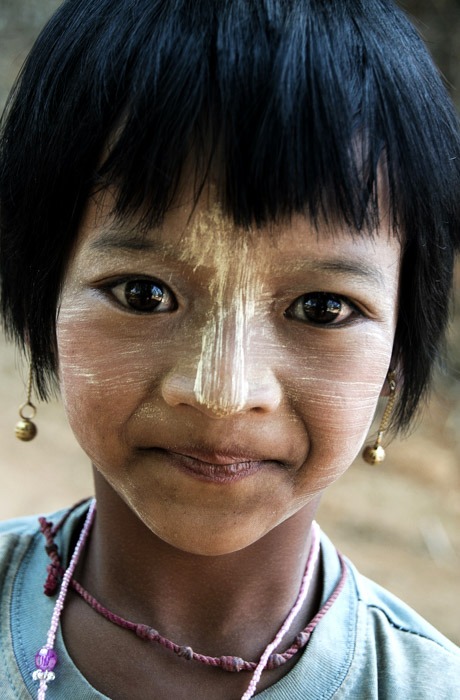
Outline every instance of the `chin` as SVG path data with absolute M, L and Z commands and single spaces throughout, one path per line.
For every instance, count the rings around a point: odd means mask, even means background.
M 246 530 L 240 533 L 225 530 L 221 527 L 222 532 L 211 531 L 207 528 L 195 528 L 192 534 L 189 529 L 179 532 L 164 532 L 151 528 L 152 532 L 160 539 L 167 544 L 181 551 L 194 555 L 213 557 L 233 554 L 250 546 L 263 537 L 267 532 L 252 532 Z

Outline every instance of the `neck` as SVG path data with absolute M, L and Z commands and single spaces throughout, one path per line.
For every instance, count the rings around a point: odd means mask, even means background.
M 240 551 L 215 557 L 192 554 L 177 549 L 161 540 L 151 532 L 101 477 L 96 473 L 97 516 L 85 554 L 75 577 L 95 596 L 127 618 L 150 625 L 178 643 L 192 646 L 195 650 L 212 655 L 230 653 L 251 660 L 257 659 L 261 650 L 276 633 L 297 598 L 310 547 L 310 528 L 318 502 L 310 504 L 253 544 Z M 318 566 L 308 597 L 286 640 L 292 640 L 317 610 L 321 593 Z

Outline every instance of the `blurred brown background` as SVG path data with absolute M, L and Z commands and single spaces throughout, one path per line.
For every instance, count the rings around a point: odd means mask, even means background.
M 460 618 L 458 611 L 460 582 L 460 315 L 457 311 L 452 327 L 448 353 L 429 405 L 409 439 L 392 443 L 385 466 L 371 468 L 359 460 L 325 497 L 318 518 L 322 526 L 344 553 L 350 556 L 362 571 L 402 597 L 455 642 L 460 644 Z M 67 505 L 92 492 L 90 468 L 68 428 L 58 402 L 38 407 L 39 437 L 32 443 L 19 443 L 13 435 L 18 406 L 24 399 L 27 370 L 15 350 L 6 344 L 0 334 L 0 519 L 52 509 Z M 442 71 L 456 103 L 460 107 L 460 0 L 401 0 L 401 4 L 412 16 Z M 59 4 L 58 0 L 0 0 L 0 102 L 4 101 L 13 80 L 34 38 L 48 16 Z

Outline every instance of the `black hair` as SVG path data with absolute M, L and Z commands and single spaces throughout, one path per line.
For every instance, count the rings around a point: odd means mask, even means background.
M 184 166 L 193 156 L 197 196 L 213 159 L 218 157 L 220 194 L 225 210 L 237 225 L 245 227 L 283 220 L 295 213 L 347 223 L 360 235 L 371 231 L 383 209 L 389 209 L 394 230 L 400 232 L 404 247 L 395 358 L 404 376 L 394 424 L 405 429 L 425 391 L 448 319 L 454 256 L 460 237 L 460 136 L 457 116 L 437 71 L 415 30 L 392 0 L 144 0 L 66 0 L 37 39 L 9 100 L 0 140 L 0 249 L 1 307 L 6 331 L 30 349 L 39 393 L 46 398 L 57 366 L 55 328 L 61 283 L 86 202 L 94 187 L 117 186 L 116 213 L 122 216 L 141 211 L 149 225 L 159 224 L 176 197 Z M 388 197 L 379 197 L 382 162 Z

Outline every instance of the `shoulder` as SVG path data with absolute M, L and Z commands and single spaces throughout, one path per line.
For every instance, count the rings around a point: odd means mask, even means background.
M 22 541 L 30 541 L 30 539 L 40 534 L 40 521 L 42 518 L 55 525 L 64 520 L 71 525 L 81 517 L 87 509 L 90 503 L 91 499 L 86 499 L 69 508 L 62 509 L 50 514 L 37 514 L 20 517 L 4 521 L 0 521 L 0 544 L 7 547 L 9 543 L 16 543 Z
M 0 522 L 0 580 L 4 579 L 6 572 L 19 563 L 26 550 L 29 548 L 34 540 L 39 538 L 40 534 L 39 515 L 31 515 Z M 59 521 L 66 511 L 64 510 L 45 517 L 55 523 Z
M 20 700 L 30 697 L 25 687 L 18 667 L 11 630 L 11 622 L 14 616 L 13 593 L 15 582 L 22 564 L 29 555 L 39 530 L 37 517 L 28 517 L 7 521 L 0 523 L 0 696 L 6 700 Z
M 455 697 L 460 697 L 460 650 L 412 609 L 379 585 L 359 574 L 353 566 L 348 566 L 354 581 L 359 602 L 357 624 L 358 628 L 357 643 L 353 666 L 356 674 L 365 678 L 379 691 L 375 694 L 369 693 L 368 697 L 397 698 L 424 700 L 451 700 Z
M 39 530 L 38 520 L 38 516 L 30 516 L 7 521 L 0 522 L 0 581 L 4 583 L 6 575 L 13 568 L 17 568 L 24 553 Z
M 323 533 L 321 543 L 323 590 L 320 611 L 307 646 L 292 670 L 274 686 L 260 693 L 261 699 L 274 700 L 371 700 L 452 700 L 460 697 L 460 653 L 457 648 L 412 610 L 389 592 L 359 574 L 353 564 L 338 555 L 336 548 Z
M 54 600 L 43 595 L 43 587 L 46 577 L 46 570 L 49 560 L 44 548 L 45 540 L 40 530 L 39 515 L 15 519 L 0 523 L 0 699 L 5 700 L 27 700 L 36 693 L 35 685 L 31 680 L 31 660 L 42 643 L 43 637 L 49 625 L 54 604 Z M 59 532 L 60 548 L 66 549 L 74 524 L 88 506 L 83 504 L 72 511 L 64 526 Z M 46 520 L 55 524 L 59 523 L 67 511 L 60 511 L 46 516 Z
M 59 527 L 59 539 L 61 552 L 65 554 L 69 538 L 72 533 L 74 524 L 79 520 L 88 508 L 89 501 L 83 501 L 68 509 L 64 509 L 45 516 L 32 515 L 0 522 L 0 589 L 5 586 L 5 580 L 14 576 L 25 556 L 32 556 L 32 552 L 39 548 L 40 552 L 44 550 L 45 540 L 41 531 L 40 521 L 45 521 L 50 526 L 65 522 L 65 527 Z
M 420 638 L 429 640 L 457 656 L 460 652 L 459 648 L 451 642 L 404 602 L 381 586 L 367 578 L 359 574 L 354 570 L 353 572 L 357 586 L 359 598 L 363 601 L 371 618 L 376 621 L 381 619 L 383 626 L 388 626 L 393 630 L 415 636 Z
M 17 541 L 22 536 L 29 536 L 34 534 L 38 529 L 38 515 L 36 516 L 28 516 L 9 520 L 0 522 L 0 542 L 5 543 L 9 541 Z

